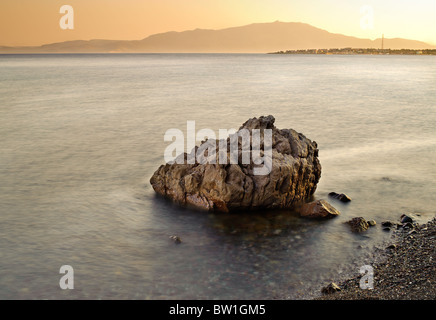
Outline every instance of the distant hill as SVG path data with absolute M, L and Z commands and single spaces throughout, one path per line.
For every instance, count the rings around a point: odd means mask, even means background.
M 141 52 L 146 53 L 265 53 L 283 50 L 343 48 L 347 47 L 360 48 L 381 48 L 381 39 L 371 40 L 331 33 L 304 23 L 282 22 L 274 22 L 272 23 L 257 23 L 244 26 L 215 30 L 198 29 L 180 32 L 169 32 L 152 35 L 144 39 L 131 41 L 119 40 L 91 40 L 87 41 L 81 40 L 56 43 L 35 47 L 0 47 L 0 53 L 137 53 Z M 384 47 L 394 49 L 432 49 L 436 47 L 423 42 L 398 38 L 392 39 L 384 38 Z

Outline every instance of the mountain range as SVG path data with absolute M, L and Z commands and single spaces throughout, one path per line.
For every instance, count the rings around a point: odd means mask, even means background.
M 332 33 L 304 23 L 288 22 L 276 22 L 269 23 L 257 23 L 248 25 L 217 30 L 199 29 L 180 32 L 170 32 L 155 34 L 141 40 L 82 40 L 62 42 L 30 47 L 12 47 L 0 46 L 0 53 L 264 53 L 285 50 L 344 48 L 348 47 L 357 48 L 380 48 L 382 42 L 381 38 L 372 40 Z M 384 49 L 432 49 L 436 47 L 420 41 L 397 38 L 384 38 Z

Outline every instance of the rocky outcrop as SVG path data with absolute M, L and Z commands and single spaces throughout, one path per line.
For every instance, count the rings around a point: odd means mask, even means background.
M 341 213 L 326 201 L 321 199 L 316 201 L 311 202 L 304 204 L 299 210 L 301 218 L 302 217 L 319 219 L 317 218 L 331 218 L 339 215 Z
M 272 129 L 272 151 L 270 159 L 272 164 L 270 172 L 263 175 L 254 174 L 256 169 L 261 166 L 250 157 L 249 163 L 243 164 L 242 155 L 244 141 L 239 137 L 237 142 L 238 150 L 238 163 L 233 164 L 219 163 L 201 163 L 197 160 L 192 164 L 187 164 L 188 154 L 181 155 L 182 159 L 176 159 L 175 163 L 162 164 L 151 178 L 150 182 L 154 190 L 159 194 L 167 197 L 182 205 L 191 205 L 208 210 L 229 211 L 236 209 L 281 208 L 290 208 L 308 198 L 314 193 L 321 174 L 321 166 L 318 159 L 318 151 L 316 142 L 310 140 L 303 135 L 292 129 L 277 129 L 274 125 L 275 120 L 273 116 L 248 119 L 239 129 L 238 134 L 243 129 L 248 129 L 252 138 L 252 129 Z M 191 153 L 195 153 L 206 144 L 219 154 L 221 144 L 227 145 L 227 158 L 230 159 L 230 136 L 226 141 L 206 140 L 198 147 L 194 148 Z M 264 136 L 260 134 L 260 150 L 263 150 L 265 143 Z M 266 153 L 261 152 L 261 156 L 267 157 Z M 253 139 L 249 139 L 251 148 Z M 209 148 L 205 155 L 209 155 Z

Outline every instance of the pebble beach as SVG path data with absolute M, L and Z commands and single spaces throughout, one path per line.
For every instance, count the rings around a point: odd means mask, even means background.
M 436 231 L 436 219 L 435 218 L 425 224 L 414 224 L 410 225 L 406 228 L 400 227 L 394 232 L 392 243 L 386 249 L 386 258 L 381 262 L 374 266 L 374 276 L 373 289 L 360 289 L 360 282 L 362 275 L 337 283 L 333 290 L 330 290 L 330 293 L 324 294 L 318 299 L 323 300 L 434 300 L 436 297 L 435 281 L 436 277 L 435 249 Z

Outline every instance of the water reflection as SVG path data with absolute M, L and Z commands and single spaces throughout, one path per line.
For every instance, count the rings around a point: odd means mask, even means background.
M 338 255 L 333 255 L 331 259 L 325 259 L 325 249 L 322 239 L 327 236 L 327 243 L 339 238 L 337 234 L 329 236 L 324 233 L 331 221 L 309 220 L 300 218 L 295 211 L 276 210 L 248 213 L 211 213 L 195 211 L 179 207 L 161 197 L 155 197 L 153 201 L 157 210 L 165 217 L 167 230 L 165 236 L 175 232 L 182 238 L 182 244 L 175 245 L 169 241 L 171 262 L 161 263 L 167 266 L 154 271 L 162 281 L 156 288 L 168 293 L 168 284 L 175 280 L 171 275 L 177 274 L 180 281 L 183 276 L 183 282 L 189 284 L 187 290 L 194 290 L 202 297 L 212 298 L 219 293 L 223 297 L 235 299 L 241 298 L 242 291 L 249 290 L 252 297 L 262 299 L 268 298 L 301 297 L 304 291 L 329 272 Z M 348 254 L 346 250 L 339 252 L 339 257 L 343 258 Z M 339 248 L 331 245 L 329 249 L 333 252 Z M 177 293 L 169 298 L 181 298 Z M 259 287 L 257 283 L 266 284 Z M 201 279 L 200 283 L 194 279 Z

